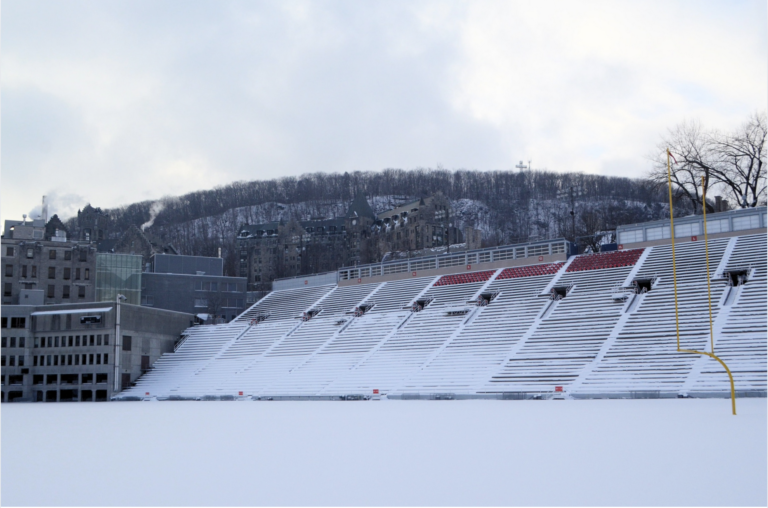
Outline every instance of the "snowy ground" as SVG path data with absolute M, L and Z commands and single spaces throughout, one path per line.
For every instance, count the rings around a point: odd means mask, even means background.
M 4 505 L 479 505 L 767 505 L 766 399 L 738 399 L 739 416 L 731 416 L 729 400 L 666 400 L 274 402 L 158 402 L 27 404 L 2 405 L 2 491 L 0 502 Z

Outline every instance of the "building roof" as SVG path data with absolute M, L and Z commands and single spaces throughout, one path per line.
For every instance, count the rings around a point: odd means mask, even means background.
M 433 197 L 429 197 L 427 198 L 423 198 L 404 204 L 381 213 L 381 217 L 384 218 L 390 217 L 394 215 L 399 215 L 405 212 L 410 213 L 414 208 L 418 208 L 424 206 L 429 202 L 433 201 Z
M 362 217 L 367 217 L 376 220 L 376 215 L 365 197 L 363 193 L 357 193 L 350 204 L 345 218 Z

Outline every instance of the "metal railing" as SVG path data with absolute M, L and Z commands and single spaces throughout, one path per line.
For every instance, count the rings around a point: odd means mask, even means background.
M 416 272 L 433 269 L 458 266 L 474 265 L 480 263 L 487 263 L 504 260 L 528 258 L 558 254 L 566 254 L 569 249 L 569 242 L 563 238 L 558 239 L 495 247 L 464 252 L 457 254 L 443 254 L 432 256 L 425 256 L 416 258 L 363 265 L 354 267 L 344 267 L 339 270 L 339 280 L 347 280 L 400 273 Z

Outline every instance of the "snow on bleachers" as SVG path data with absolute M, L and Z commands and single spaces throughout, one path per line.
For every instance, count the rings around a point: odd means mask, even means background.
M 561 262 L 553 263 L 507 268 L 505 269 L 497 276 L 496 280 L 501 280 L 515 278 L 528 277 L 554 274 L 565 264 Z
M 167 353 L 161 356 L 154 364 L 152 369 L 138 380 L 136 386 L 122 392 L 123 396 L 142 396 L 148 392 L 154 395 L 168 396 L 180 394 L 179 388 L 200 369 L 204 367 L 217 355 L 221 352 L 222 348 L 241 335 L 247 329 L 247 325 L 234 324 L 230 325 L 210 325 L 193 327 L 185 331 L 183 342 L 174 353 Z
M 246 323 L 258 316 L 269 315 L 272 320 L 277 319 L 292 318 L 299 315 L 336 287 L 335 285 L 327 285 L 314 287 L 284 290 L 271 292 L 267 296 L 260 300 L 238 317 L 235 321 Z
M 337 287 L 318 304 L 322 311 L 321 314 L 324 317 L 334 314 L 343 314 L 352 310 L 377 288 L 382 284 L 359 284 L 361 285 L 341 286 Z
M 358 317 L 348 316 L 345 323 L 341 325 L 338 333 L 313 355 L 309 357 L 300 365 L 269 388 L 271 393 L 283 395 L 304 394 L 319 394 L 341 375 L 351 370 L 375 349 L 385 337 L 397 328 L 411 313 L 402 311 L 390 313 L 368 313 Z
M 556 285 L 571 288 L 564 299 L 548 302 L 554 307 L 547 311 L 547 315 L 521 347 L 491 379 L 482 390 L 491 392 L 506 391 L 526 392 L 543 391 L 553 391 L 556 386 L 566 386 L 577 378 L 584 368 L 590 365 L 620 318 L 622 305 L 613 300 L 612 295 L 614 286 L 624 281 L 631 269 L 631 265 L 607 268 L 595 268 L 596 264 L 579 262 L 584 268 L 577 271 L 566 270 L 557 281 Z M 571 266 L 579 261 L 580 257 L 571 262 Z M 607 263 L 610 267 L 615 263 Z
M 499 275 L 485 290 L 498 295 L 488 306 L 478 309 L 478 313 L 438 355 L 397 390 L 404 392 L 427 392 L 475 393 L 509 356 L 510 352 L 534 323 L 538 314 L 550 300 L 536 297 L 549 283 L 555 275 L 518 276 L 501 280 Z
M 639 391 L 680 392 L 700 355 L 677 352 L 671 245 L 654 247 L 636 274 L 635 279 L 657 279 L 650 293 L 637 296 L 640 300 L 627 319 L 613 344 L 596 367 L 587 375 L 576 391 L 589 393 Z M 709 351 L 709 312 L 707 302 L 706 264 L 703 242 L 689 242 L 675 245 L 681 343 L 681 348 Z M 710 268 L 714 271 L 724 252 L 729 239 L 718 239 L 709 242 Z M 719 300 L 726 285 L 721 281 L 713 281 L 712 288 L 713 304 Z M 718 307 L 713 307 L 713 318 L 717 319 Z
M 372 389 L 379 389 L 386 393 L 394 389 L 418 370 L 423 363 L 451 337 L 460 323 L 467 319 L 467 315 L 448 315 L 442 307 L 430 305 L 420 312 L 413 313 L 404 325 L 384 341 L 377 350 L 353 370 L 344 375 L 325 391 L 329 393 L 363 393 L 370 394 Z
M 716 323 L 715 332 L 715 354 L 727 364 L 733 375 L 735 384 L 737 390 L 766 390 L 766 336 L 768 332 L 766 307 L 768 303 L 766 299 L 766 234 L 738 237 L 732 253 L 725 267 L 725 271 L 746 269 L 752 272 L 745 284 L 734 287 L 727 287 L 724 305 L 720 311 L 723 315 L 722 323 Z M 729 389 L 729 381 L 722 366 L 713 359 L 704 356 L 700 374 L 690 388 L 692 392 L 703 391 L 721 391 Z
M 225 395 L 272 396 L 370 394 L 374 388 L 388 394 L 551 392 L 557 385 L 576 395 L 643 391 L 697 393 L 728 390 L 728 381 L 719 364 L 704 356 L 676 352 L 671 246 L 574 257 L 569 264 L 552 263 L 438 277 L 414 277 L 374 284 L 305 288 L 272 292 L 230 324 L 188 328 L 176 352 L 163 355 L 135 385 L 120 396 L 170 396 L 199 397 Z M 738 390 L 766 390 L 766 234 L 710 240 L 710 272 L 749 271 L 747 283 L 731 288 L 728 277 L 712 278 L 712 297 L 717 353 L 732 367 Z M 676 245 L 682 347 L 709 351 L 709 317 L 703 241 Z M 653 280 L 650 292 L 637 294 L 630 288 L 633 280 Z M 309 320 L 296 319 L 310 309 L 317 311 Z M 415 313 L 412 304 L 417 301 L 427 305 Z M 357 314 L 351 310 L 366 303 Z
M 485 271 L 474 272 L 451 275 L 447 275 L 440 278 L 433 286 L 442 286 L 458 284 L 484 282 L 490 279 L 496 271 L 494 270 L 489 270 Z
M 434 279 L 434 277 L 419 277 L 417 278 L 405 279 L 387 282 L 373 295 L 364 303 L 375 304 L 371 312 L 376 312 L 397 311 L 402 310 L 404 306 L 409 305 L 415 297 L 421 293 Z
M 624 250 L 579 256 L 568 266 L 567 271 L 570 272 L 632 266 L 636 263 L 642 254 L 644 249 L 634 249 L 630 250 Z

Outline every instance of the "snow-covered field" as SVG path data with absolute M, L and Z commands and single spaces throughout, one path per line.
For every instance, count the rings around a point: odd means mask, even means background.
M 664 400 L 484 401 L 258 402 L 150 402 L 89 404 L 3 404 L 2 409 L 2 491 L 0 502 L 4 505 L 464 505 L 767 505 L 766 399 L 738 399 L 739 416 L 732 417 L 728 400 Z

